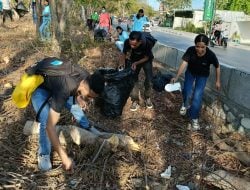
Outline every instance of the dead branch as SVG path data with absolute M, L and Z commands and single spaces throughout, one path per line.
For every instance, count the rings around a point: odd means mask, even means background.
M 224 139 L 221 139 L 216 133 L 212 133 L 212 137 L 215 144 L 219 149 L 224 151 L 228 151 L 227 153 L 232 156 L 236 158 L 241 161 L 241 162 L 247 166 L 250 166 L 250 153 L 244 152 L 242 152 L 242 148 L 240 147 L 238 147 L 239 151 L 236 150 L 236 151 L 231 147 L 224 142 Z
M 249 190 L 250 188 L 250 182 L 249 182 L 242 178 L 236 177 L 233 175 L 223 170 L 218 170 L 214 172 L 207 175 L 204 179 L 207 183 L 222 189 L 229 190 Z
M 220 138 L 214 131 L 212 134 L 213 143 L 214 141 L 215 145 L 213 146 L 217 146 L 220 150 L 225 150 L 230 152 L 233 151 L 233 148 L 228 145 L 224 142 L 225 140 Z
M 93 144 L 98 143 L 96 142 L 102 143 L 105 138 L 107 141 L 107 147 L 113 150 L 114 151 L 119 147 L 127 148 L 130 150 L 135 151 L 139 151 L 140 149 L 139 145 L 130 137 L 126 135 L 110 133 L 102 132 L 98 132 L 98 134 L 95 134 L 89 131 L 79 127 L 71 125 L 69 126 L 61 126 L 57 125 L 56 128 L 57 134 L 59 135 L 59 139 L 62 144 L 67 144 L 67 142 L 73 141 L 74 143 L 78 145 L 83 144 Z M 39 127 L 36 122 L 31 121 L 27 121 L 24 127 L 23 132 L 25 135 L 32 135 L 39 134 Z

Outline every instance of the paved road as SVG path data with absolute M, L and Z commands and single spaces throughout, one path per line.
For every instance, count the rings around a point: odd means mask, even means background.
M 229 65 L 237 68 L 240 70 L 250 72 L 250 47 L 244 46 L 247 48 L 233 47 L 230 46 L 226 48 L 220 47 L 210 47 L 211 50 L 214 51 L 218 58 L 220 62 L 221 63 Z M 157 31 L 153 28 L 151 29 L 154 30 L 150 33 L 156 38 L 157 38 L 160 43 L 185 51 L 189 46 L 194 45 L 193 38 L 194 35 L 189 35 L 185 33 L 181 34 L 172 32 L 173 33 L 162 31 Z

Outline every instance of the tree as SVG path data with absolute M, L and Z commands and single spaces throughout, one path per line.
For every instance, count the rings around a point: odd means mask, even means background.
M 247 14 L 250 14 L 250 1 L 248 0 L 225 0 L 227 1 L 223 0 L 217 0 L 216 5 L 217 9 L 224 10 L 241 11 L 242 11 Z
M 179 9 L 190 8 L 191 6 L 191 0 L 157 0 L 162 3 L 170 10 L 175 9 Z

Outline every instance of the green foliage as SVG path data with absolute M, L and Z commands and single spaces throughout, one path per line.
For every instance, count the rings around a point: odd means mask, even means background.
M 177 30 L 189 32 L 200 34 L 201 33 L 205 33 L 204 27 L 200 27 L 196 28 L 191 22 L 188 22 L 185 27 L 176 27 L 175 30 Z
M 190 8 L 191 6 L 192 1 L 190 0 L 157 0 L 162 3 L 166 6 L 166 8 L 170 10 L 175 9 L 179 9 Z
M 193 24 L 190 22 L 189 22 L 186 24 L 185 31 L 190 32 L 195 32 L 195 28 L 194 24 Z
M 217 0 L 217 1 L 216 5 L 217 9 L 223 10 L 240 11 L 242 11 L 246 13 L 246 14 L 250 14 L 250 1 L 248 0 Z
M 205 31 L 203 27 L 197 27 L 199 28 L 195 28 L 195 32 L 193 32 L 199 34 L 203 33 L 204 35 Z
M 128 17 L 129 15 L 137 13 L 139 9 L 143 8 L 145 12 L 145 15 L 150 17 L 154 15 L 154 11 L 153 8 L 146 4 L 144 0 L 108 0 L 110 1 L 104 0 L 74 0 L 79 6 L 82 5 L 88 8 L 89 10 L 86 12 L 91 12 L 94 10 L 100 11 L 101 7 L 104 6 L 105 6 L 107 10 L 111 13 L 120 17 L 126 16 Z

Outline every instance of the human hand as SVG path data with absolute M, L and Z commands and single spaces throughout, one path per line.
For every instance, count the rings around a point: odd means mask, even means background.
M 69 174 L 73 174 L 74 172 L 74 163 L 72 159 L 67 156 L 68 157 L 63 158 L 62 161 L 63 169 L 69 173 Z
M 170 82 L 173 83 L 177 82 L 178 79 L 176 77 L 172 77 L 174 78 L 171 78 Z
M 216 89 L 219 90 L 220 90 L 221 86 L 220 82 L 216 82 Z
M 76 98 L 77 102 L 81 108 L 85 111 L 88 110 L 88 104 L 87 100 L 86 100 L 81 96 L 83 95 L 78 95 Z
M 137 64 L 136 63 L 132 63 L 131 68 L 132 70 L 136 70 L 136 66 Z

